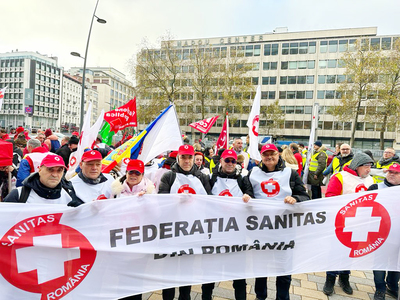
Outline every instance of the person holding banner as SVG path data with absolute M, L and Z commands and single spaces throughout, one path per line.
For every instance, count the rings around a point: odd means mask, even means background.
M 74 187 L 77 192 L 78 197 L 85 202 L 89 202 L 95 200 L 103 199 L 107 199 L 111 198 L 112 192 L 111 186 L 114 180 L 114 178 L 109 174 L 105 174 L 101 173 L 102 163 L 102 156 L 100 152 L 96 150 L 90 150 L 83 153 L 80 165 L 81 171 L 75 176 L 70 180 Z
M 349 194 L 366 191 L 374 182 L 373 178 L 369 174 L 374 161 L 365 153 L 356 153 L 348 166 L 344 166 L 343 171 L 336 173 L 330 180 L 325 195 L 327 197 L 332 197 L 347 194 Z M 353 294 L 353 290 L 349 282 L 350 270 L 344 270 L 340 271 L 330 271 L 326 272 L 326 280 L 323 289 L 323 293 L 329 296 L 333 293 L 337 275 L 339 275 L 339 284 L 346 294 Z
M 398 297 L 399 284 L 400 276 L 400 272 L 393 271 L 377 270 L 373 271 L 374 276 L 374 280 L 376 291 L 374 295 L 374 300 L 385 300 L 385 293 L 397 299 Z M 387 169 L 383 169 L 386 174 L 384 181 L 376 184 L 372 184 L 367 191 L 380 189 L 389 187 L 400 186 L 400 164 L 394 163 Z
M 145 167 L 143 161 L 136 159 L 131 159 L 128 164 L 126 170 L 126 174 L 117 180 L 112 183 L 112 187 L 113 197 L 128 196 L 136 195 L 141 196 L 145 194 L 155 194 L 155 187 L 153 183 L 149 179 L 144 176 Z
M 210 181 L 210 185 L 212 189 L 212 195 L 226 196 L 231 197 L 241 197 L 248 201 L 253 195 L 252 187 L 248 181 L 244 181 L 238 169 L 236 168 L 237 156 L 236 152 L 232 150 L 225 150 L 222 154 L 218 170 L 212 174 Z M 238 279 L 233 281 L 233 285 L 235 293 L 235 300 L 246 300 L 246 279 Z M 202 284 L 202 300 L 211 300 L 214 287 L 215 287 L 215 283 Z
M 177 163 L 172 166 L 170 171 L 164 174 L 161 179 L 158 194 L 190 194 L 211 195 L 211 190 L 208 176 L 200 172 L 194 164 L 194 156 L 195 152 L 193 146 L 185 144 L 179 147 L 177 157 Z M 179 300 L 190 300 L 191 286 L 181 286 L 179 289 Z M 175 288 L 169 288 L 162 291 L 163 300 L 173 300 L 175 296 Z
M 74 190 L 71 184 L 63 179 L 65 166 L 62 157 L 54 154 L 48 154 L 42 161 L 40 165 L 39 170 L 31 175 L 23 182 L 23 186 L 13 190 L 11 192 L 4 200 L 4 202 L 26 203 L 59 204 L 66 204 L 73 207 L 78 206 L 83 203 L 79 198 L 77 198 Z
M 280 201 L 290 204 L 310 200 L 302 181 L 296 170 L 291 169 L 285 166 L 285 163 L 279 154 L 278 148 L 273 144 L 265 144 L 260 151 L 262 163 L 252 169 L 246 179 L 249 180 L 253 190 L 255 199 L 268 199 Z M 276 280 L 276 299 L 281 300 L 289 300 L 289 290 L 291 282 L 291 275 L 285 275 L 283 276 L 278 276 Z M 265 300 L 267 297 L 267 277 L 256 278 L 255 287 L 256 298 L 260 300 Z M 249 199 L 242 198 L 244 202 L 248 202 Z

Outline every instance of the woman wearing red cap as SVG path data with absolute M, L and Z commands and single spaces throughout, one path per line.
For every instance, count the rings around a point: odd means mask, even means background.
M 135 195 L 141 196 L 145 194 L 151 194 L 155 193 L 155 187 L 153 183 L 148 178 L 144 177 L 144 165 L 143 161 L 135 159 L 131 159 L 127 165 L 126 174 L 118 180 L 114 181 L 112 185 L 112 192 L 114 197 L 128 196 Z

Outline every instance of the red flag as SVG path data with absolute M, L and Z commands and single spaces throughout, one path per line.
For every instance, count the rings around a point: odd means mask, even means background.
M 228 149 L 229 137 L 229 129 L 228 112 L 226 115 L 226 119 L 223 126 L 222 131 L 216 144 L 217 149 L 223 148 Z
M 105 113 L 104 118 L 110 125 L 110 131 L 116 132 L 123 129 L 127 127 L 137 127 L 136 104 L 136 97 L 131 100 L 126 104 L 120 107 Z
M 203 133 L 207 134 L 211 128 L 218 118 L 220 116 L 216 116 L 214 117 L 208 118 L 200 121 L 189 124 L 189 126 Z

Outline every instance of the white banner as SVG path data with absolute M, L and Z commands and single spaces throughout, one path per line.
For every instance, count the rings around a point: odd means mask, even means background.
M 400 186 L 375 191 L 309 201 L 292 205 L 272 200 L 252 200 L 246 204 L 239 198 L 191 195 L 146 195 L 140 198 L 131 197 L 92 202 L 73 209 L 58 205 L 0 203 L 0 281 L 1 299 L 13 300 L 28 299 L 115 299 L 132 294 L 158 290 L 163 288 L 235 279 L 332 270 L 400 270 L 399 256 L 400 242 L 400 208 L 398 197 Z

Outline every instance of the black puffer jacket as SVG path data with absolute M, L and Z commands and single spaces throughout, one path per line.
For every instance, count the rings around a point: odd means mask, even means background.
M 174 182 L 176 177 L 176 173 L 180 173 L 186 175 L 190 175 L 190 174 L 198 178 L 202 183 L 207 193 L 207 194 L 211 195 L 211 189 L 209 179 L 209 177 L 199 171 L 195 164 L 193 165 L 190 171 L 185 171 L 177 164 L 179 163 L 175 163 L 171 168 L 171 170 L 165 173 L 162 177 L 160 182 L 158 194 L 166 194 L 170 193 L 170 190 Z
M 212 176 L 210 180 L 210 184 L 211 188 L 212 189 L 217 180 L 218 177 L 224 178 L 235 179 L 237 180 L 238 185 L 244 195 L 245 193 L 251 197 L 254 197 L 253 190 L 249 180 L 244 180 L 244 177 L 242 177 L 238 169 L 235 168 L 235 171 L 231 174 L 224 173 L 221 168 L 221 166 L 219 166 L 218 170 L 212 174 Z
M 296 170 L 292 169 L 291 170 L 290 183 L 290 187 L 292 191 L 292 195 L 290 195 L 298 201 L 296 202 L 301 202 L 303 201 L 310 200 L 310 198 L 307 192 L 301 179 Z M 264 166 L 261 162 L 259 166 L 253 167 L 255 168 L 260 167 L 263 172 L 267 173 L 281 171 L 285 168 L 285 164 L 282 158 L 280 156 L 277 165 L 275 166 L 275 170 L 269 172 L 265 165 Z M 248 175 L 244 178 L 244 180 L 249 182 L 252 187 L 250 180 L 251 170 Z
M 41 183 L 39 175 L 36 171 L 35 173 L 33 173 L 23 181 L 23 186 L 29 190 L 34 190 L 37 195 L 47 200 L 51 203 L 51 200 L 57 199 L 61 197 L 61 190 L 64 189 L 68 193 L 72 200 L 68 203 L 68 206 L 76 207 L 84 203 L 83 201 L 76 196 L 71 182 L 68 181 L 63 178 L 59 184 L 54 188 L 49 188 Z M 4 200 L 4 202 L 20 202 L 20 196 L 18 192 L 18 189 L 14 189 Z

